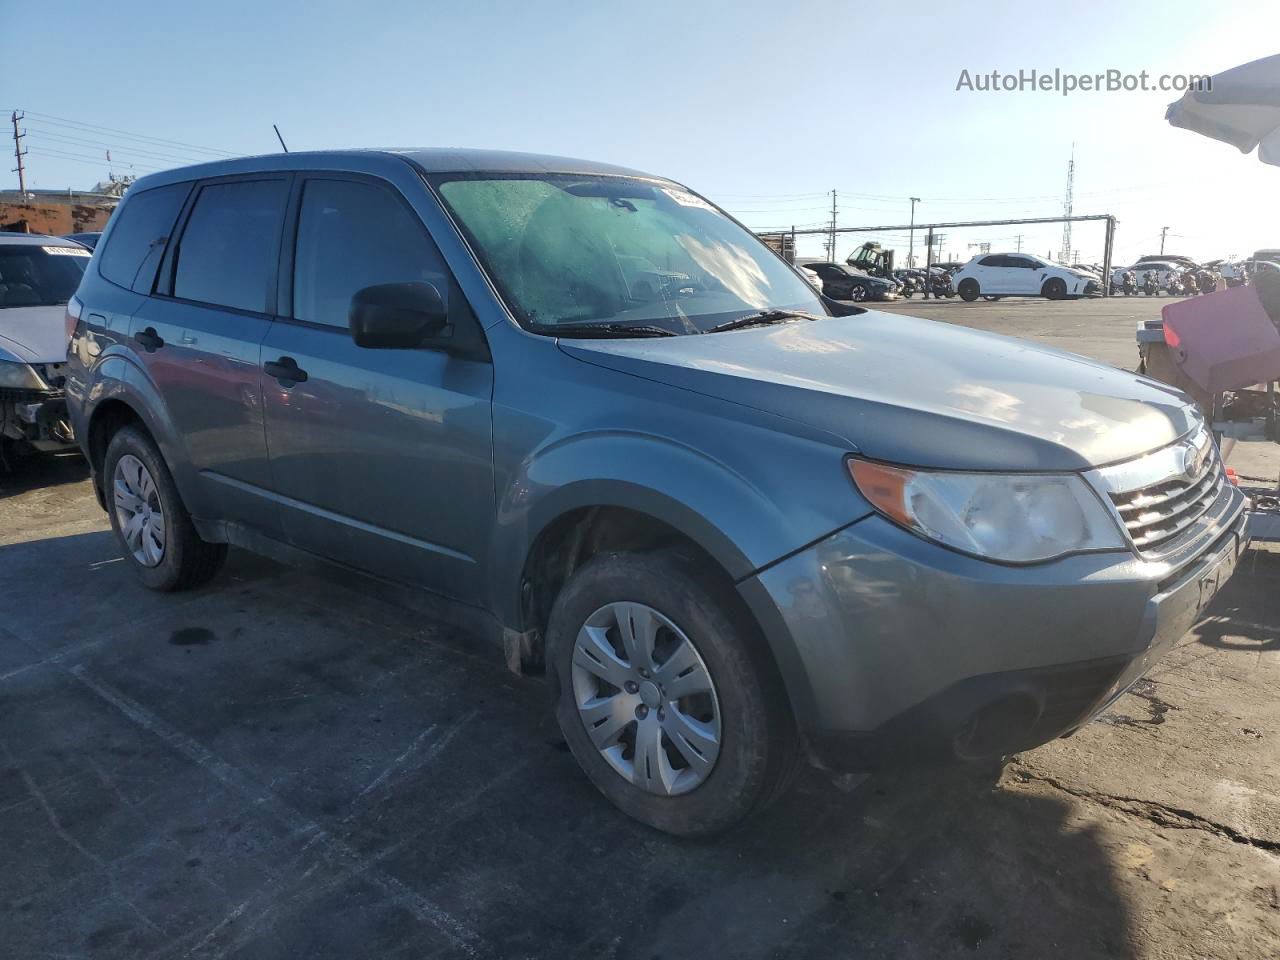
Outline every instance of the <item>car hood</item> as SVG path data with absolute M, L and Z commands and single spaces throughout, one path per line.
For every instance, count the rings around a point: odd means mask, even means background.
M 62 305 L 0 308 L 0 359 L 30 363 L 64 362 L 67 358 L 67 339 L 64 319 L 67 308 Z
M 781 415 L 842 438 L 852 452 L 895 463 L 969 470 L 1077 470 L 1125 459 L 1172 442 L 1192 429 L 1198 415 L 1185 397 L 1172 387 L 1081 357 L 1018 340 L 933 321 L 869 311 L 863 314 L 706 335 L 646 339 L 561 340 L 562 350 L 583 361 Z

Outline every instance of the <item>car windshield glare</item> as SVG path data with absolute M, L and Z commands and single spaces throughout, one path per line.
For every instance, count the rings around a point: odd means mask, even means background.
M 0 308 L 65 305 L 75 293 L 90 257 L 87 248 L 50 245 L 42 246 L 33 244 L 11 245 L 0 244 Z
M 433 183 L 519 324 L 535 332 L 554 335 L 559 325 L 573 325 L 575 336 L 589 335 L 590 324 L 608 325 L 613 336 L 624 326 L 660 327 L 678 334 L 701 333 L 735 318 L 768 310 L 795 310 L 822 315 L 826 313 L 813 289 L 759 240 L 705 200 L 674 184 L 623 177 L 556 175 L 518 176 L 482 174 L 438 177 Z

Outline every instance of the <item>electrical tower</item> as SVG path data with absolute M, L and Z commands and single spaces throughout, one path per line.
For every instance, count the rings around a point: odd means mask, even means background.
M 1064 217 L 1072 217 L 1073 207 L 1074 165 L 1074 144 L 1072 144 L 1071 156 L 1069 162 L 1066 190 L 1064 200 Z M 1072 224 L 1068 219 L 1064 224 L 1062 241 L 1059 253 L 1059 262 L 1067 263 L 1071 254 Z

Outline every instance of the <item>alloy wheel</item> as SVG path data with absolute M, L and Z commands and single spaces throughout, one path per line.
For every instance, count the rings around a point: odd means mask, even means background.
M 131 555 L 143 567 L 156 567 L 164 557 L 166 537 L 165 517 L 154 479 L 140 459 L 131 454 L 125 454 L 116 463 L 113 479 L 113 500 L 120 532 Z
M 586 620 L 575 641 L 572 663 L 572 688 L 579 715 L 590 739 L 603 758 L 622 778 L 650 793 L 666 797 L 686 793 L 704 782 L 714 768 L 721 746 L 721 717 L 717 695 L 705 662 L 685 633 L 658 610 L 637 602 L 614 602 L 601 607 Z

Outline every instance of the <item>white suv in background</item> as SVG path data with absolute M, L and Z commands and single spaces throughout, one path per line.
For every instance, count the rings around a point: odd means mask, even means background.
M 990 253 L 980 255 L 972 259 L 953 275 L 953 283 L 962 299 L 972 302 L 980 296 L 994 298 L 1005 296 L 1042 296 L 1052 300 L 1100 293 L 1098 279 L 1089 274 L 1027 254 L 1019 253 Z

